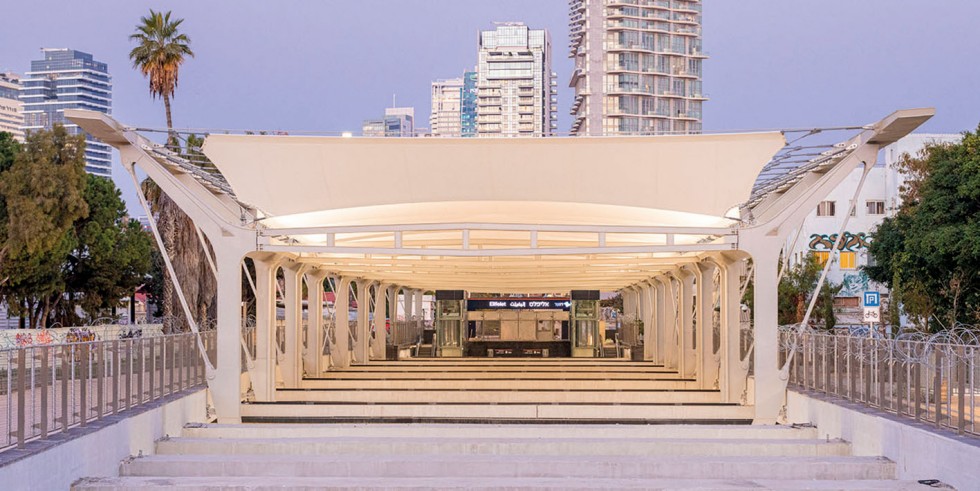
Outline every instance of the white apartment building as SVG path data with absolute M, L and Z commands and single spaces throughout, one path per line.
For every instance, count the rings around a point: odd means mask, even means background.
M 705 99 L 702 87 L 702 63 L 706 58 L 702 49 L 701 22 L 702 0 L 570 0 L 570 56 L 576 63 L 569 85 L 576 90 L 571 112 L 574 118 L 571 129 L 572 134 L 592 136 L 634 134 L 680 134 L 699 133 L 702 128 L 702 106 Z
M 904 181 L 903 175 L 898 171 L 897 165 L 905 154 L 916 155 L 928 144 L 954 143 L 960 141 L 962 135 L 942 134 L 911 134 L 884 149 L 884 160 L 871 170 L 857 200 L 854 212 L 849 218 L 839 248 L 840 253 L 836 261 L 831 264 L 828 274 L 828 281 L 842 285 L 842 289 L 837 295 L 837 303 L 844 315 L 838 315 L 838 323 L 857 324 L 861 322 L 858 316 L 862 291 L 887 291 L 885 286 L 872 283 L 861 268 L 869 264 L 868 246 L 873 239 L 874 232 L 883 219 L 896 213 L 901 203 L 899 190 Z M 862 169 L 858 168 L 822 202 L 806 219 L 797 239 L 791 236 L 789 245 L 791 249 L 790 262 L 796 264 L 809 253 L 814 253 L 822 262 L 827 260 L 848 211 L 861 177 Z
M 435 137 L 460 137 L 462 133 L 462 110 L 464 78 L 455 78 L 457 79 L 439 80 L 432 83 L 431 96 L 431 108 L 430 119 L 431 135 Z
M 24 122 L 23 107 L 19 97 L 19 93 L 21 85 L 20 78 L 17 74 L 9 73 L 0 73 L 0 132 L 7 132 L 13 134 L 16 140 L 23 142 L 24 134 L 23 128 Z
M 549 136 L 557 129 L 557 106 L 556 75 L 552 70 L 552 55 L 550 35 L 547 30 L 531 29 L 522 23 L 498 23 L 495 29 L 481 32 L 479 38 L 477 108 L 477 134 L 481 137 L 508 136 Z

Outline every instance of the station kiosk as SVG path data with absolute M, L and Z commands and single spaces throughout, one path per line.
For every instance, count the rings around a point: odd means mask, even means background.
M 600 352 L 602 340 L 599 332 L 601 311 L 599 306 L 600 292 L 591 290 L 572 290 L 571 295 L 571 335 L 572 346 L 571 353 L 572 357 L 587 358 L 597 357 Z
M 458 290 L 438 290 L 436 294 L 435 322 L 436 326 L 435 338 L 433 342 L 437 347 L 438 357 L 460 357 L 464 355 L 466 335 L 466 295 L 464 291 Z

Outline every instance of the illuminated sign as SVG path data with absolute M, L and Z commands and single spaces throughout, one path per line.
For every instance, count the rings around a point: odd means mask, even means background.
M 566 311 L 570 310 L 571 303 L 569 299 L 565 298 L 547 299 L 471 299 L 467 301 L 467 311 L 492 310 L 562 310 Z

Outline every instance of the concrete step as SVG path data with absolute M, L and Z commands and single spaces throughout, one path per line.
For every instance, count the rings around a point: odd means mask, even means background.
M 374 361 L 361 365 L 354 365 L 355 368 L 372 367 L 439 366 L 508 366 L 515 365 L 538 366 L 599 366 L 664 368 L 664 365 L 646 361 L 633 361 L 620 359 L 560 358 L 427 358 L 392 361 Z
M 372 403 L 469 404 L 478 403 L 489 404 L 504 401 L 508 403 L 565 404 L 603 403 L 608 404 L 668 404 L 691 403 L 721 403 L 721 393 L 717 391 L 655 391 L 579 390 L 575 391 L 558 389 L 548 390 L 524 390 L 514 389 L 478 390 L 406 389 L 402 390 L 382 389 L 359 389 L 353 390 L 331 389 L 302 390 L 282 389 L 276 391 L 276 402 L 353 402 Z
M 749 424 L 754 416 L 754 408 L 750 406 L 715 404 L 622 405 L 608 404 L 376 404 L 350 403 L 339 404 L 321 403 L 251 403 L 242 405 L 243 421 L 254 423 L 289 423 L 376 422 L 470 422 L 491 423 L 497 421 L 540 421 L 572 423 L 602 422 L 607 423 L 638 422 L 664 424 L 710 424 L 714 423 Z
M 398 438 L 438 437 L 447 439 L 490 438 L 607 438 L 728 439 L 748 440 L 753 439 L 817 439 L 821 437 L 814 427 L 795 428 L 788 426 L 740 425 L 572 425 L 530 424 L 508 425 L 444 424 L 416 424 L 412 425 L 375 423 L 377 424 L 245 424 L 240 425 L 200 424 L 189 425 L 183 428 L 180 436 L 199 438 L 310 438 L 375 437 Z
M 538 379 L 545 380 L 549 379 L 564 380 L 600 380 L 617 379 L 636 380 L 669 380 L 686 379 L 692 377 L 682 377 L 678 374 L 673 372 L 645 371 L 641 372 L 631 371 L 585 370 L 565 371 L 519 370 L 467 370 L 463 371 L 445 370 L 365 371 L 344 371 L 327 372 L 317 377 L 307 377 L 312 380 L 338 380 L 361 379 L 417 379 L 421 378 L 438 379 Z
M 711 479 L 874 480 L 895 478 L 895 464 L 884 458 L 827 456 L 817 457 L 782 457 L 775 466 L 772 457 L 682 457 L 610 456 L 583 455 L 579 456 L 513 455 L 330 455 L 326 456 L 296 455 L 154 455 L 127 460 L 120 468 L 120 476 L 199 477 L 239 476 L 368 477 L 414 478 L 431 476 L 458 477 L 512 478 L 517 477 L 550 478 Z
M 899 491 L 933 489 L 916 483 L 889 480 L 829 481 L 799 480 L 767 480 L 761 479 L 743 480 L 679 479 L 624 479 L 536 478 L 396 478 L 381 478 L 225 477 L 216 478 L 200 477 L 118 477 L 114 478 L 86 478 L 75 483 L 71 489 L 82 491 L 120 491 L 141 488 L 172 489 L 209 491 L 218 490 L 251 490 L 255 491 L 276 490 L 370 490 L 374 489 L 397 490 L 440 489 L 467 490 L 507 490 L 524 489 L 547 490 L 592 489 L 696 490 L 732 491 L 737 490 L 764 490 L 869 491 L 884 490 Z
M 338 379 L 334 380 L 318 379 L 306 379 L 301 382 L 302 389 L 384 389 L 388 390 L 407 389 L 456 389 L 479 390 L 509 390 L 513 389 L 536 390 L 558 388 L 572 390 L 604 389 L 609 390 L 678 390 L 699 388 L 698 383 L 692 380 L 597 380 L 560 380 L 550 379 L 538 380 L 522 378 L 497 380 L 480 378 L 461 379 L 395 378 L 381 379 Z
M 433 438 L 346 437 L 342 438 L 251 438 L 241 439 L 179 438 L 160 440 L 157 445 L 157 453 L 163 455 L 344 455 L 356 454 L 378 456 L 439 455 L 513 455 L 610 456 L 745 456 L 768 457 L 837 456 L 849 455 L 850 445 L 844 441 L 812 439 L 789 440 L 785 439 L 758 439 L 746 441 L 727 439 L 653 439 L 631 438 L 620 439 L 598 438 L 543 438 L 533 439 L 489 438 L 455 439 Z

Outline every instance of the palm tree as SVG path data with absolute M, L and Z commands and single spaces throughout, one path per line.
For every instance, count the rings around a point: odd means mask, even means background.
M 170 99 L 174 96 L 178 81 L 179 69 L 187 57 L 193 57 L 194 53 L 190 49 L 190 38 L 178 30 L 184 19 L 171 19 L 171 12 L 162 13 L 151 10 L 149 15 L 141 18 L 134 34 L 130 35 L 129 40 L 137 42 L 137 46 L 133 48 L 129 55 L 134 67 L 149 79 L 149 89 L 153 97 L 162 97 L 165 107 L 167 128 L 170 133 L 171 144 L 176 144 L 175 140 Z
M 178 32 L 183 19 L 171 19 L 171 12 L 162 13 L 151 10 L 148 16 L 142 17 L 130 39 L 137 43 L 129 55 L 134 67 L 149 79 L 149 87 L 152 97 L 162 97 L 165 106 L 168 135 L 168 143 L 173 151 L 180 152 L 178 139 L 173 127 L 171 100 L 177 87 L 179 70 L 186 58 L 194 56 L 188 35 Z M 214 280 L 206 270 L 202 254 L 207 253 L 198 242 L 193 223 L 155 183 L 148 179 L 142 184 L 157 220 L 166 251 L 160 252 L 170 256 L 186 297 L 199 324 L 205 324 L 214 304 Z M 181 323 L 175 321 L 181 316 L 179 305 L 174 298 L 174 287 L 169 274 L 165 269 L 161 302 L 163 307 L 165 332 L 175 331 Z

